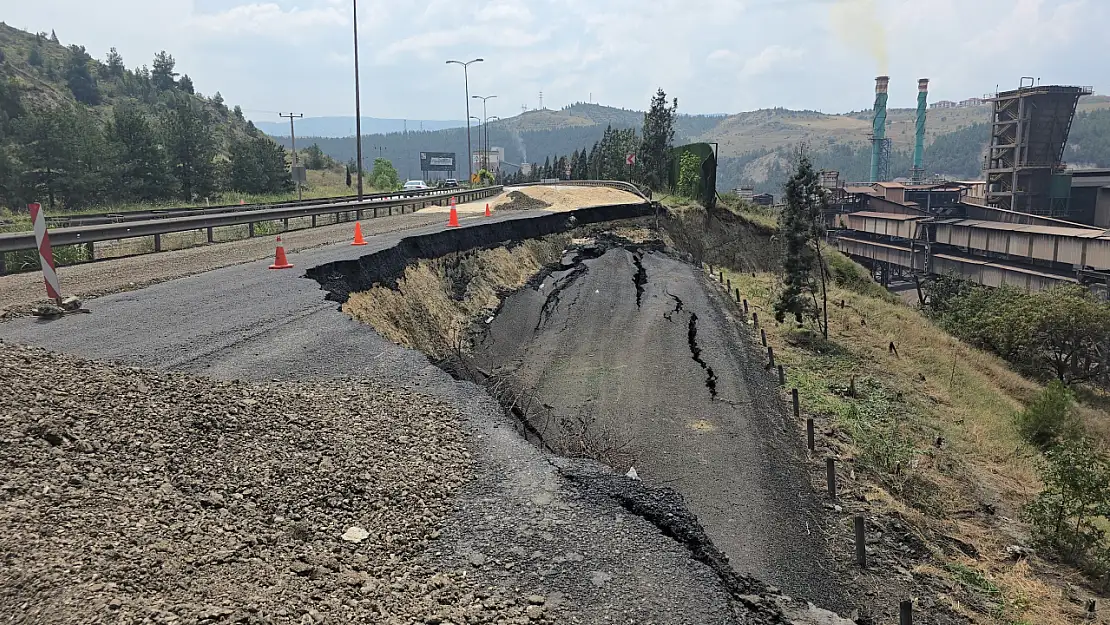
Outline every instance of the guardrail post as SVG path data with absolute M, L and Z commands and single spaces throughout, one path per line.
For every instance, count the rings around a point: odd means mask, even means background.
M 311 219 L 311 227 L 316 227 L 317 225 L 317 216 L 312 214 Z
M 855 547 L 856 563 L 861 567 L 866 567 L 866 553 L 865 520 L 863 516 L 858 515 L 853 517 L 855 540 Z
M 906 600 L 900 601 L 899 612 L 899 625 L 912 625 L 913 619 L 913 614 L 912 601 Z
M 719 274 L 719 282 L 723 283 L 724 281 L 723 271 L 720 271 Z
M 806 422 L 807 430 L 807 446 L 810 452 L 815 451 L 815 424 L 813 418 L 807 418 Z
M 749 313 L 749 307 L 748 302 L 745 298 L 743 301 L 743 308 L 745 315 Z M 738 298 L 739 296 L 739 289 L 737 289 Z
M 156 253 L 162 251 L 162 243 L 160 234 L 154 234 L 154 249 Z
M 90 261 L 95 260 L 95 242 L 88 242 L 86 246 L 87 253 Z M 0 263 L 2 263 L 2 254 L 0 254 Z M 0 269 L 0 273 L 2 273 L 2 269 Z
M 284 217 L 283 222 L 283 231 L 284 231 L 288 230 L 289 226 L 289 219 Z
M 741 297 L 739 288 L 738 288 L 736 289 L 735 290 L 735 295 L 737 303 L 741 303 Z
M 730 291 L 732 290 L 731 283 L 731 279 L 729 278 L 730 279 L 726 279 L 726 291 Z
M 779 382 L 780 386 L 785 386 L 785 373 L 783 365 L 779 363 L 778 367 L 778 372 Z
M 759 326 L 758 313 L 753 312 L 752 315 L 753 323 L 753 327 L 755 328 L 759 328 Z
M 255 235 L 255 222 L 251 222 L 249 223 L 248 224 L 248 237 L 252 239 Z
M 206 230 L 207 238 L 207 242 L 211 244 L 214 242 L 214 227 L 207 227 Z
M 378 217 L 378 211 L 377 207 L 373 207 L 373 217 L 376 218 Z
M 775 367 L 774 352 L 772 346 L 767 346 L 767 350 L 769 362 L 769 368 L 773 370 Z
M 828 457 L 826 460 L 827 488 L 830 499 L 834 501 L 837 499 L 836 474 L 835 467 L 836 460 L 832 457 Z
M 357 216 L 357 220 L 360 221 L 363 219 L 363 211 L 364 210 L 360 209 L 356 211 Z
M 392 216 L 392 206 L 389 206 L 388 209 L 388 216 Z
M 762 346 L 766 347 L 767 345 L 766 329 L 760 329 L 761 335 L 761 340 Z

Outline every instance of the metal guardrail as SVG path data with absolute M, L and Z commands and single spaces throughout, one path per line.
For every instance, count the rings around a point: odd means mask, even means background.
M 161 235 L 207 229 L 209 243 L 213 241 L 213 228 L 248 224 L 253 237 L 253 223 L 311 217 L 314 225 L 316 216 L 333 214 L 356 213 L 361 220 L 363 212 L 372 211 L 375 218 L 379 212 L 400 208 L 411 207 L 415 210 L 449 197 L 456 197 L 462 203 L 496 195 L 502 191 L 502 187 L 494 186 L 477 189 L 467 189 L 431 196 L 427 195 L 391 200 L 340 202 L 228 212 L 164 218 L 132 222 L 81 226 L 52 229 L 49 234 L 53 247 L 148 236 L 155 236 L 155 251 L 161 251 Z M 38 249 L 33 232 L 0 234 L 0 253 Z
M 175 207 L 129 211 L 123 211 L 47 216 L 47 223 L 52 228 L 103 224 L 221 213 L 252 211 L 288 207 L 350 202 L 358 201 L 356 194 L 336 197 L 249 204 L 225 204 L 202 207 Z M 423 190 L 388 192 L 363 195 L 363 202 L 374 202 L 405 198 L 449 196 L 468 189 L 458 188 L 435 188 Z
M 521 186 L 550 186 L 554 185 L 567 186 L 577 186 L 598 187 L 603 186 L 620 189 L 634 194 L 642 198 L 646 201 L 651 201 L 652 193 L 650 188 L 625 181 L 607 180 L 559 180 L 555 182 L 545 182 L 545 181 L 521 183 L 512 185 L 505 185 L 514 187 Z
M 359 220 L 365 212 L 372 211 L 373 217 L 378 217 L 380 210 L 392 215 L 395 208 L 416 210 L 453 196 L 463 203 L 502 193 L 503 185 L 475 189 L 434 189 L 416 192 L 377 194 L 373 197 L 364 196 L 363 202 L 335 198 L 264 206 L 248 206 L 214 207 L 194 210 L 195 214 L 165 216 L 136 220 L 54 228 L 49 231 L 52 246 L 87 245 L 98 242 L 149 236 L 154 237 L 154 252 L 162 251 L 162 235 L 206 229 L 208 243 L 214 242 L 213 228 L 248 224 L 249 237 L 253 237 L 255 223 L 283 220 L 287 229 L 289 219 L 312 217 L 312 226 L 316 226 L 316 217 L 323 215 L 338 215 L 356 213 Z M 0 233 L 0 275 L 6 273 L 3 253 L 36 250 L 34 232 Z M 651 192 L 627 181 L 598 181 L 560 180 L 557 185 L 597 187 L 605 186 L 624 190 L 650 202 Z M 513 186 L 532 186 L 546 184 L 536 182 Z

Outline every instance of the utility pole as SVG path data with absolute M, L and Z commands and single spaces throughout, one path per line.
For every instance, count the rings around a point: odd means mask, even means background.
M 292 164 L 291 171 L 295 170 L 298 163 L 295 139 L 294 118 L 303 118 L 303 114 L 295 114 L 291 112 L 290 114 L 279 113 L 280 117 L 289 119 L 290 123 L 292 158 Z M 300 180 L 294 179 L 298 194 L 298 201 L 303 200 L 302 190 Z
M 541 90 L 539 93 L 539 110 L 543 110 L 543 93 Z
M 354 49 L 355 91 L 356 133 L 357 173 L 358 173 L 357 196 L 358 200 L 362 202 L 363 196 L 363 162 L 361 137 L 361 121 L 359 89 L 358 35 L 357 32 L 357 0 L 352 0 L 353 15 Z
M 478 62 L 483 62 L 483 58 L 477 58 L 464 63 L 464 62 L 453 60 L 446 61 L 447 64 L 457 64 L 462 66 L 464 70 L 464 84 L 466 99 L 466 103 L 468 152 L 467 156 L 469 175 L 469 180 L 473 180 L 473 164 L 471 154 L 471 140 L 469 118 L 470 118 L 469 109 L 469 97 L 467 68 L 470 64 Z

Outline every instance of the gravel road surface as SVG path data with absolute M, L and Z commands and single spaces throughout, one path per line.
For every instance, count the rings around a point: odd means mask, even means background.
M 763 365 L 765 360 L 722 309 L 732 308 L 696 268 L 660 253 L 613 248 L 599 257 L 586 259 L 508 297 L 483 339 L 479 361 L 484 369 L 512 375 L 522 388 L 535 390 L 536 400 L 550 409 L 546 420 L 535 424 L 548 435 L 589 439 L 596 449 L 598 436 L 613 443 L 646 483 L 669 486 L 682 493 L 708 533 L 737 570 L 828 607 L 842 608 L 843 599 L 830 579 L 820 508 L 799 454 L 805 445 L 792 425 L 788 427 L 778 389 Z M 582 436 L 583 419 L 593 433 Z
M 532 616 L 587 623 L 785 623 L 780 611 L 757 611 L 724 590 L 715 571 L 692 558 L 688 547 L 662 535 L 655 525 L 609 498 L 586 495 L 566 480 L 544 454 L 517 436 L 498 405 L 478 386 L 454 381 L 420 354 L 388 343 L 367 327 L 342 316 L 315 283 L 302 277 L 304 268 L 361 255 L 396 244 L 401 237 L 443 228 L 438 225 L 372 237 L 369 247 L 325 246 L 291 253 L 296 270 L 268 271 L 269 260 L 246 262 L 131 291 L 107 295 L 90 302 L 91 314 L 69 316 L 49 322 L 23 317 L 0 323 L 0 338 L 79 355 L 229 379 L 256 381 L 368 380 L 412 390 L 444 402 L 460 414 L 474 464 L 474 479 L 456 496 L 431 564 L 441 570 L 465 570 L 478 584 L 502 590 L 508 598 L 535 594 L 544 604 L 517 605 L 524 623 Z M 536 213 L 496 216 L 492 219 L 526 218 Z M 353 401 L 347 409 L 356 414 L 363 408 Z

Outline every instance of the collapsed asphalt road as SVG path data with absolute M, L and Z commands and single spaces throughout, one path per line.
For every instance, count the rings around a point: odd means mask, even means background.
M 475 461 L 471 482 L 456 498 L 430 567 L 466 571 L 484 583 L 542 596 L 552 619 L 588 623 L 619 622 L 664 623 L 786 623 L 780 615 L 756 613 L 730 595 L 713 569 L 692 558 L 687 546 L 661 533 L 659 527 L 619 503 L 569 482 L 544 454 L 515 434 L 499 405 L 478 386 L 454 381 L 419 353 L 386 342 L 371 329 L 342 315 L 315 282 L 304 278 L 303 269 L 348 260 L 395 247 L 404 237 L 441 231 L 441 226 L 373 238 L 365 249 L 343 243 L 290 255 L 297 271 L 267 271 L 268 260 L 237 265 L 94 300 L 88 304 L 94 313 L 45 322 L 26 318 L 0 323 L 0 338 L 87 356 L 226 378 L 254 380 L 370 379 L 407 388 L 450 403 L 464 415 L 468 449 Z M 536 213 L 496 217 L 491 220 L 530 219 Z
M 788 595 L 805 598 L 827 607 L 842 607 L 842 598 L 829 577 L 819 505 L 799 456 L 804 446 L 793 426 L 789 425 L 771 375 L 763 369 L 764 360 L 724 311 L 731 306 L 698 269 L 661 253 L 617 247 L 595 258 L 564 259 L 564 268 L 509 296 L 481 340 L 476 364 L 535 394 L 533 405 L 544 407 L 528 415 L 532 426 L 556 449 L 597 456 L 624 472 L 631 463 L 646 484 L 669 486 L 682 494 L 718 548 L 728 556 L 734 569 L 779 587 Z

